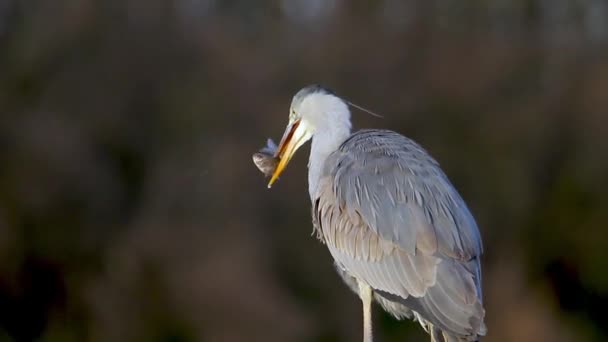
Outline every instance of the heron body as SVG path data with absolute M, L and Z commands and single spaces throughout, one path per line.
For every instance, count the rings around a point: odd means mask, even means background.
M 407 318 L 417 320 L 430 335 L 432 341 L 475 341 L 487 331 L 483 322 L 485 313 L 482 303 L 480 256 L 482 252 L 482 244 L 478 228 L 467 206 L 434 159 L 421 147 L 413 141 L 393 131 L 369 129 L 351 133 L 350 113 L 346 102 L 325 88 L 316 85 L 304 88 L 295 95 L 291 107 L 289 125 L 275 154 L 278 164 L 269 184 L 274 182 L 296 150 L 306 141 L 312 138 L 308 176 L 314 228 L 318 237 L 329 249 L 339 274 L 363 302 L 364 320 L 364 342 L 372 342 L 371 305 L 372 298 L 397 319 Z

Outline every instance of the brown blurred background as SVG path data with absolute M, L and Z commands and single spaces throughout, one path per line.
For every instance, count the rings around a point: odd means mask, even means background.
M 165 0 L 0 0 L 0 341 L 358 341 L 361 337 L 360 302 L 335 275 L 329 253 L 313 236 L 306 180 L 307 147 L 297 155 L 273 190 L 251 162 L 251 154 L 264 144 L 266 137 L 281 138 L 292 94 L 309 83 L 323 83 L 350 100 L 386 116 L 382 120 L 354 110 L 354 127 L 382 127 L 396 130 L 422 143 L 440 162 L 475 214 L 484 238 L 484 292 L 489 333 L 485 341 L 600 341 L 608 339 L 608 108 L 608 0 L 497 0 L 493 1 L 419 0 L 279 0 L 273 1 Z M 375 308 L 377 341 L 428 341 L 418 324 L 396 321 Z

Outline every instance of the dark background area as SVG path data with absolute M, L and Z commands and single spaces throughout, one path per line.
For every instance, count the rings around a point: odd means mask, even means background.
M 361 304 L 335 274 L 329 252 L 313 238 L 306 178 L 307 148 L 299 152 L 272 191 L 250 157 L 270 137 L 278 141 L 286 124 L 291 96 L 304 85 L 321 82 L 353 102 L 385 115 L 384 120 L 353 110 L 354 127 L 380 127 L 394 129 L 418 141 L 435 156 L 472 209 L 484 237 L 484 291 L 489 341 L 600 341 L 608 339 L 608 138 L 608 4 L 605 0 L 385 1 L 308 0 L 254 1 L 186 0 L 98 0 L 30 1 L 0 0 L 0 340 L 81 341 L 358 341 L 361 337 Z M 375 308 L 377 341 L 428 341 L 418 324 L 396 321 Z

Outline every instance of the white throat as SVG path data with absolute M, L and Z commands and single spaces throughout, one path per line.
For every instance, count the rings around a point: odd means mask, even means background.
M 350 120 L 332 125 L 331 129 L 317 130 L 312 138 L 311 148 L 309 162 L 308 166 L 309 170 L 308 174 L 309 190 L 309 194 L 313 202 L 316 197 L 318 185 L 321 177 L 323 174 L 323 169 L 328 156 L 339 148 L 342 143 L 350 136 L 351 131 Z

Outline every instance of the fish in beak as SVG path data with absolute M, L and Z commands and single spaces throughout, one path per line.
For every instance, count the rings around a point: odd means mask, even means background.
M 272 139 L 268 139 L 266 146 L 255 153 L 252 156 L 253 161 L 256 166 L 266 177 L 270 177 L 274 172 L 279 160 L 274 156 L 278 148 Z

